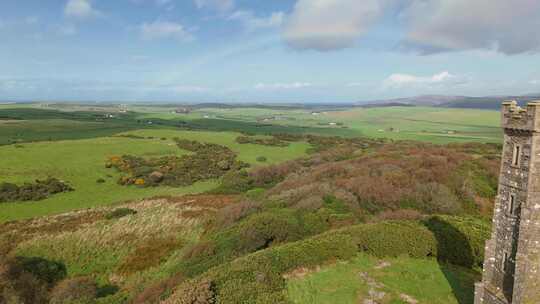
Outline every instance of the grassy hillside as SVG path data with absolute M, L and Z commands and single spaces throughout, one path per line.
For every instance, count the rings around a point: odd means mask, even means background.
M 302 109 L 197 108 L 189 114 L 171 114 L 171 108 L 144 107 L 104 121 L 104 112 L 113 111 L 114 107 L 77 106 L 45 111 L 29 104 L 27 109 L 0 108 L 3 125 L 14 125 L 0 130 L 0 269 L 0 301 L 40 304 L 53 303 L 144 303 L 255 304 L 328 303 L 412 303 L 471 304 L 473 281 L 477 279 L 484 252 L 484 241 L 489 235 L 493 201 L 496 194 L 501 145 L 469 141 L 499 142 L 496 112 L 404 107 L 357 109 L 315 113 Z M 69 184 L 75 191 L 56 191 L 54 182 L 43 195 L 37 182 L 21 187 L 13 186 L 51 177 Z M 377 140 L 373 137 L 422 140 L 416 141 Z M 113 124 L 120 129 L 102 129 L 103 124 Z M 11 202 L 29 197 L 35 201 Z M 333 137 L 304 134 L 342 135 Z M 56 134 L 49 141 L 45 134 Z
M 380 259 L 365 254 L 361 254 L 350 261 L 337 263 L 319 268 L 315 270 L 299 270 L 290 275 L 287 282 L 288 297 L 296 304 L 329 304 L 333 303 L 348 304 L 355 304 L 370 299 L 379 303 L 390 303 L 453 304 L 473 304 L 474 283 L 480 279 L 480 273 L 463 267 L 448 265 L 442 265 L 431 259 L 416 259 L 405 257 Z
M 128 154 L 146 157 L 156 157 L 168 155 L 182 155 L 185 151 L 180 150 L 171 139 L 175 137 L 219 144 L 229 147 L 238 154 L 238 159 L 254 165 L 258 165 L 257 157 L 264 156 L 269 164 L 304 156 L 309 145 L 305 143 L 293 143 L 288 147 L 271 147 L 259 145 L 239 145 L 235 140 L 239 134 L 227 132 L 207 132 L 163 130 L 144 130 L 120 134 L 138 136 L 143 138 L 111 137 L 64 141 L 28 143 L 18 145 L 0 146 L 0 154 L 4 156 L 0 160 L 0 182 L 9 182 L 19 184 L 49 177 L 66 180 L 76 191 L 56 195 L 42 201 L 0 204 L 0 222 L 4 221 L 58 213 L 78 209 L 107 205 L 133 199 L 162 195 L 176 195 L 190 193 L 198 193 L 209 190 L 218 185 L 216 181 L 201 182 L 189 187 L 174 188 L 168 187 L 142 188 L 121 186 L 116 183 L 119 175 L 116 171 L 104 168 L 108 157 Z M 96 182 L 100 178 L 105 180 L 104 184 Z

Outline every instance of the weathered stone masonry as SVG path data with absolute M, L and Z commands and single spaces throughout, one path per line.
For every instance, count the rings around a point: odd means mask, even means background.
M 475 293 L 475 304 L 540 304 L 540 144 L 540 101 L 529 103 L 526 108 L 520 108 L 515 101 L 505 101 L 502 107 L 502 126 L 504 130 L 504 143 L 499 181 L 499 187 L 494 210 L 492 234 L 486 245 L 483 278 L 481 283 L 476 284 Z

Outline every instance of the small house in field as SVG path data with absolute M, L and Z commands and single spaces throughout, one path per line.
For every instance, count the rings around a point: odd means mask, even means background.
M 188 114 L 192 112 L 191 108 L 185 107 L 181 107 L 183 108 L 178 108 L 174 110 L 174 113 L 177 114 Z

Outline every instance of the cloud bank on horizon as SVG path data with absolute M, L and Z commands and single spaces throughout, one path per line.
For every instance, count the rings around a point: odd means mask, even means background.
M 57 0 L 51 1 L 21 0 L 0 3 L 0 87 L 0 99 L 146 100 L 173 101 L 334 101 L 338 102 L 422 94 L 449 94 L 472 95 L 517 94 L 540 92 L 540 36 L 536 32 L 540 25 L 540 0 L 293 0 L 256 2 L 244 0 Z

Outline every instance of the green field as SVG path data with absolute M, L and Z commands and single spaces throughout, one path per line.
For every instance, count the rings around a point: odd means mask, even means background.
M 312 111 L 300 110 L 273 110 L 250 108 L 252 109 L 202 109 L 185 116 L 192 119 L 205 115 L 210 118 L 217 118 L 254 123 L 256 122 L 280 126 L 290 126 L 308 128 L 316 128 L 346 136 L 365 136 L 377 138 L 387 138 L 399 140 L 418 140 L 441 143 L 470 141 L 481 142 L 500 142 L 501 137 L 499 112 L 486 110 L 464 109 L 454 109 L 427 107 L 386 107 L 382 108 L 355 108 L 336 111 L 322 111 L 313 116 Z M 155 116 L 165 118 L 171 114 Z
M 304 155 L 309 145 L 296 142 L 285 148 L 256 145 L 239 145 L 235 140 L 240 132 L 260 135 L 278 133 L 311 134 L 353 137 L 362 136 L 400 140 L 418 140 L 436 143 L 463 142 L 500 142 L 499 113 L 494 111 L 416 107 L 357 108 L 314 111 L 306 109 L 258 108 L 198 108 L 187 114 L 175 114 L 174 107 L 146 106 L 129 106 L 122 108 L 112 105 L 88 105 L 56 104 L 50 105 L 34 104 L 14 105 L 0 105 L 0 156 L 0 182 L 28 183 L 38 178 L 54 177 L 62 179 L 72 184 L 76 191 L 57 195 L 39 203 L 16 203 L 0 205 L 0 221 L 25 218 L 109 204 L 161 194 L 179 194 L 205 191 L 215 187 L 217 183 L 210 181 L 183 188 L 160 188 L 141 189 L 116 185 L 117 173 L 103 167 L 108 156 L 127 154 L 149 157 L 184 153 L 172 143 L 172 138 L 177 137 L 220 144 L 228 147 L 238 154 L 240 160 L 256 165 L 258 156 L 265 156 L 269 163 L 277 163 Z M 147 138 L 141 139 L 113 137 L 119 134 L 130 134 Z M 106 184 L 95 183 L 98 178 L 105 178 Z
M 241 145 L 234 142 L 239 133 L 223 132 L 202 132 L 159 129 L 160 130 L 143 130 L 123 133 L 147 137 L 155 137 L 151 139 L 136 139 L 121 137 L 104 137 L 89 139 L 49 142 L 27 143 L 19 145 L 0 146 L 0 182 L 22 183 L 45 178 L 49 176 L 65 180 L 72 185 L 76 191 L 55 195 L 43 201 L 0 204 L 0 222 L 4 221 L 64 212 L 71 210 L 113 204 L 128 200 L 160 195 L 173 195 L 202 192 L 211 189 L 217 185 L 217 180 L 198 183 L 192 186 L 179 188 L 162 187 L 150 188 L 139 188 L 116 185 L 116 181 L 119 175 L 112 169 L 107 169 L 103 166 L 109 156 L 128 154 L 149 157 L 168 155 L 180 155 L 185 152 L 177 148 L 171 138 L 176 137 L 219 144 L 227 146 L 237 153 L 240 160 L 256 165 L 261 164 L 256 161 L 257 156 L 266 156 L 268 164 L 301 157 L 309 146 L 305 143 L 294 143 L 285 148 L 256 145 Z M 101 177 L 107 181 L 101 185 L 95 181 Z M 168 140 L 160 140 L 164 136 Z
M 400 140 L 418 140 L 438 143 L 461 142 L 500 142 L 502 135 L 500 128 L 500 119 L 498 111 L 467 109 L 458 109 L 427 107 L 350 108 L 318 111 L 303 109 L 235 108 L 198 108 L 187 114 L 176 114 L 173 107 L 145 106 L 127 106 L 128 113 L 120 113 L 118 108 L 110 106 L 97 107 L 69 105 L 50 105 L 44 108 L 35 103 L 21 108 L 17 105 L 5 105 L 0 107 L 0 145 L 18 141 L 41 140 L 55 140 L 85 138 L 104 136 L 135 129 L 178 128 L 214 131 L 227 131 L 246 132 L 256 134 L 285 133 L 350 136 L 362 136 Z M 116 116 L 110 119 L 95 118 L 111 112 Z M 65 124 L 66 128 L 60 128 Z
M 362 254 L 350 262 L 344 262 L 329 266 L 325 266 L 313 273 L 289 279 L 288 284 L 288 296 L 295 304 L 329 304 L 333 303 L 348 304 L 363 303 L 362 300 L 381 298 L 375 303 L 386 303 L 405 304 L 410 303 L 404 299 L 412 299 L 418 301 L 413 303 L 426 304 L 473 304 L 473 283 L 479 279 L 479 273 L 455 266 L 440 265 L 434 260 L 424 260 L 408 258 L 392 258 L 381 260 Z

